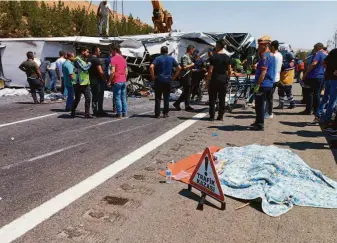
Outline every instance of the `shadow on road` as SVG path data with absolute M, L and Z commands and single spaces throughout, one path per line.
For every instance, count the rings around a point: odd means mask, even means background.
M 65 109 L 50 109 L 50 111 L 55 112 L 66 112 Z
M 295 116 L 302 115 L 304 114 L 300 114 L 296 112 L 297 113 L 291 112 L 284 112 L 281 110 L 274 109 L 273 112 L 275 115 L 281 116 L 283 115 L 288 116 L 297 115 Z
M 293 132 L 281 132 L 282 134 L 291 135 L 296 135 L 302 137 L 312 137 L 310 138 L 321 136 L 323 135 L 323 133 L 319 131 L 313 131 L 299 130 L 301 131 Z
M 226 200 L 226 198 L 230 198 L 234 200 L 245 204 L 246 203 L 250 202 L 249 207 L 254 209 L 262 213 L 264 213 L 262 209 L 261 203 L 261 199 L 251 200 L 246 200 L 240 199 L 225 195 L 225 202 Z M 179 195 L 192 200 L 198 203 L 201 198 L 202 197 L 198 195 L 196 189 L 192 189 L 192 191 L 190 191 L 187 189 L 182 189 L 179 193 Z M 216 205 L 212 203 L 214 201 L 215 202 L 217 202 L 210 197 L 208 195 L 206 198 L 205 205 L 217 209 L 221 210 L 221 207 L 217 206 Z M 211 203 L 209 200 L 213 200 Z M 216 203 L 220 205 L 220 203 L 218 202 Z M 197 207 L 197 203 L 195 206 Z M 227 204 L 228 202 L 228 201 L 226 202 Z
M 237 115 L 235 116 L 225 116 L 227 117 L 237 119 L 252 119 L 256 117 L 255 115 Z
M 253 111 L 247 111 L 243 110 L 239 111 L 237 110 L 233 110 L 231 114 L 235 115 L 240 114 L 248 114 L 255 115 L 255 112 Z
M 199 120 L 203 121 L 207 121 L 210 119 L 207 117 L 200 118 L 188 117 L 177 117 L 178 119 L 183 120 L 196 120 L 201 121 Z
M 70 114 L 63 114 L 59 116 L 56 118 L 67 119 L 75 119 L 73 118 L 72 118 Z M 74 118 L 84 118 L 84 116 L 82 117 L 83 116 L 78 116 L 78 113 L 77 116 Z
M 287 146 L 293 149 L 298 150 L 307 150 L 324 149 L 329 149 L 328 145 L 325 143 L 315 143 L 303 141 L 301 142 L 287 142 L 283 143 L 277 142 L 273 144 L 281 146 Z
M 32 102 L 14 102 L 17 104 L 33 104 L 34 105 L 36 103 Z
M 330 148 L 335 160 L 336 165 L 337 163 L 337 139 L 333 139 L 327 134 L 329 133 L 324 133 L 324 135 L 326 139 L 328 144 L 329 144 Z
M 201 198 L 202 197 L 193 192 L 198 192 L 195 189 L 191 191 L 190 191 L 187 189 L 183 189 L 179 192 L 179 196 L 180 195 L 187 198 L 196 201 L 194 202 L 199 202 Z M 211 197 L 207 196 L 206 198 L 205 205 L 209 206 L 213 208 L 221 210 L 221 207 L 219 207 L 210 202 L 209 201 Z M 195 206 L 197 207 L 197 203 Z M 214 200 L 212 199 L 211 199 L 212 201 Z
M 222 131 L 248 131 L 249 129 L 249 127 L 248 126 L 232 125 L 222 125 L 218 126 L 210 126 L 207 128 L 216 128 Z
M 139 115 L 135 114 L 129 117 L 132 118 L 151 118 L 155 119 L 155 115 L 151 114 L 145 114 Z M 160 117 L 161 118 L 163 118 L 162 114 Z
M 261 204 L 262 199 L 260 198 L 259 198 L 252 200 L 246 200 L 233 197 L 225 195 L 225 197 L 230 198 L 234 200 L 242 203 L 245 204 L 249 202 L 250 203 L 249 206 L 250 207 L 262 213 L 264 213 L 262 209 L 262 202 Z
M 337 163 L 337 139 L 333 139 L 329 135 L 329 133 L 322 131 L 314 131 L 300 130 L 296 132 L 282 132 L 282 134 L 291 135 L 298 135 L 296 136 L 311 138 L 320 137 L 324 136 L 328 144 L 324 143 L 300 142 L 290 143 L 292 142 L 280 143 L 274 143 L 275 145 L 288 146 L 293 149 L 299 150 L 316 149 L 330 149 L 334 157 L 336 165 Z M 290 126 L 299 127 L 303 128 L 308 126 L 308 123 L 304 122 L 284 122 L 280 121 L 281 124 Z
M 290 122 L 280 121 L 281 124 L 294 127 L 301 127 L 303 128 L 309 125 L 308 124 L 307 122 Z

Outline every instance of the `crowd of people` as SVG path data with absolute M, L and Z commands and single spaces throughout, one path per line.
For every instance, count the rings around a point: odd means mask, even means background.
M 328 53 L 322 43 L 317 43 L 306 62 L 295 55 L 291 49 L 280 50 L 280 43 L 276 40 L 272 41 L 269 36 L 264 36 L 258 39 L 258 50 L 256 63 L 245 68 L 246 60 L 241 61 L 239 57 L 234 55 L 230 58 L 224 51 L 225 43 L 221 40 L 217 41 L 215 48 L 209 50 L 208 57 L 209 66 L 206 70 L 206 61 L 199 57 L 199 52 L 192 45 L 188 45 L 186 53 L 179 64 L 169 55 L 166 47 L 162 47 L 161 54 L 151 65 L 151 78 L 155 80 L 156 100 L 155 115 L 159 117 L 161 95 L 164 94 L 164 117 L 168 116 L 170 82 L 179 76 L 183 87 L 183 91 L 180 97 L 173 105 L 176 109 L 180 110 L 180 103 L 184 102 L 186 112 L 195 110 L 190 106 L 190 98 L 200 97 L 201 80 L 206 79 L 205 85 L 209 94 L 209 120 L 214 121 L 217 105 L 218 115 L 217 120 L 223 120 L 225 109 L 225 99 L 230 82 L 230 77 L 237 75 L 244 69 L 248 76 L 255 68 L 255 78 L 252 92 L 255 102 L 256 120 L 251 126 L 251 130 L 264 131 L 264 120 L 273 118 L 273 109 L 284 109 L 286 101 L 289 103 L 287 108 L 293 109 L 297 106 L 292 93 L 293 84 L 295 80 L 301 83 L 303 90 L 303 101 L 306 105 L 306 109 L 301 114 L 309 115 L 314 114 L 315 118 L 311 124 L 322 124 L 325 129 L 335 132 L 332 136 L 337 136 L 337 118 L 331 122 L 332 114 L 336 107 L 337 91 L 336 87 L 337 81 L 337 48 Z M 278 89 L 279 102 L 278 106 L 273 107 L 274 93 Z M 172 70 L 175 66 L 177 71 L 173 76 Z M 320 99 L 322 87 L 325 95 Z M 324 108 L 326 108 L 326 113 L 322 115 Z
M 78 56 L 73 53 L 67 53 L 60 51 L 60 58 L 53 63 L 51 63 L 46 60 L 39 65 L 34 59 L 34 52 L 27 52 L 27 60 L 22 63 L 19 68 L 26 73 L 34 103 L 45 103 L 44 96 L 46 72 L 50 74 L 50 81 L 47 90 L 54 90 L 56 79 L 61 80 L 61 92 L 67 97 L 65 110 L 71 112 L 71 117 L 75 117 L 75 112 L 83 94 L 85 98 L 85 118 L 90 118 L 94 117 L 90 113 L 90 104 L 92 100 L 92 107 L 93 115 L 97 117 L 105 116 L 108 114 L 103 110 L 104 94 L 104 88 L 112 89 L 113 93 L 113 112 L 116 112 L 116 117 L 119 119 L 127 116 L 128 106 L 126 101 L 127 89 L 127 63 L 125 59 L 121 54 L 120 48 L 118 44 L 111 46 L 110 55 L 105 59 L 106 67 L 103 71 L 103 66 L 99 58 L 101 54 L 100 48 L 95 46 L 91 49 L 91 55 L 87 47 L 81 47 Z M 39 91 L 40 102 L 37 100 L 36 91 Z
M 223 40 L 216 41 L 216 47 L 209 50 L 207 60 L 201 57 L 199 51 L 193 45 L 189 45 L 179 63 L 169 54 L 166 46 L 161 47 L 161 55 L 154 59 L 150 66 L 150 78 L 154 81 L 155 101 L 155 117 L 159 119 L 161 111 L 160 106 L 162 97 L 164 101 L 163 118 L 168 117 L 171 86 L 173 80 L 179 80 L 183 90 L 177 101 L 172 104 L 177 110 L 181 110 L 180 104 L 185 103 L 185 111 L 193 112 L 194 108 L 190 105 L 195 101 L 200 101 L 202 97 L 201 87 L 205 79 L 204 87 L 208 89 L 209 99 L 209 120 L 214 122 L 216 110 L 218 112 L 217 120 L 223 120 L 225 112 L 225 99 L 230 83 L 230 77 L 238 75 L 244 70 L 248 75 L 255 69 L 255 80 L 250 94 L 255 99 L 256 120 L 251 126 L 252 130 L 264 131 L 264 120 L 273 118 L 273 109 L 284 109 L 287 100 L 289 109 L 294 109 L 296 105 L 292 92 L 294 80 L 301 81 L 303 98 L 306 108 L 301 114 L 315 116 L 314 121 L 309 125 L 322 124 L 326 130 L 334 132 L 333 136 L 337 136 L 337 118 L 332 122 L 332 116 L 335 109 L 337 97 L 337 49 L 327 52 L 322 43 L 316 43 L 308 60 L 301 60 L 290 50 L 280 50 L 280 43 L 276 40 L 272 41 L 269 36 L 264 36 L 258 39 L 257 62 L 246 66 L 247 60 L 241 61 L 238 55 L 229 57 L 224 50 L 225 44 Z M 19 68 L 26 72 L 32 95 L 35 103 L 39 103 L 36 96 L 36 89 L 40 95 L 40 103 L 44 103 L 44 82 L 47 71 L 50 76 L 50 81 L 47 90 L 55 90 L 55 77 L 62 81 L 62 91 L 67 98 L 65 110 L 71 111 L 71 116 L 75 118 L 75 112 L 83 93 L 85 100 L 85 118 L 91 118 L 90 109 L 90 104 L 92 96 L 92 108 L 94 116 L 105 116 L 106 114 L 103 109 L 104 93 L 104 88 L 113 88 L 113 109 L 116 113 L 117 118 L 125 117 L 127 113 L 127 62 L 121 54 L 119 45 L 112 45 L 110 54 L 105 60 L 105 70 L 99 59 L 101 52 L 99 47 L 93 47 L 90 54 L 88 48 L 84 47 L 80 49 L 80 55 L 76 56 L 72 53 L 60 52 L 60 58 L 53 63 L 42 62 L 40 68 L 34 60 L 34 55 L 31 51 L 27 53 L 27 60 L 22 63 Z M 279 106 L 273 107 L 274 93 L 278 88 Z M 324 94 L 321 100 L 321 92 L 324 88 Z

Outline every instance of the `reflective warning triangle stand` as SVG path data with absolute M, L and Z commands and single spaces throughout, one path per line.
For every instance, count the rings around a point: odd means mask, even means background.
M 202 155 L 191 176 L 189 181 L 188 190 L 191 191 L 193 187 L 201 191 L 201 198 L 198 204 L 197 209 L 199 210 L 203 210 L 203 205 L 206 200 L 206 195 L 208 195 L 221 203 L 221 209 L 225 211 L 225 200 L 215 167 L 213 158 L 210 149 L 206 148 Z

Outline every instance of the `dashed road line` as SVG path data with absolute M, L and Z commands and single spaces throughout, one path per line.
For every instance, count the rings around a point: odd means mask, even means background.
M 8 126 L 15 125 L 21 123 L 27 122 L 29 121 L 41 119 L 43 118 L 53 116 L 58 114 L 56 113 L 52 113 L 50 114 L 49 114 L 41 116 L 31 118 L 17 121 L 9 123 L 1 124 L 0 123 L 0 128 Z

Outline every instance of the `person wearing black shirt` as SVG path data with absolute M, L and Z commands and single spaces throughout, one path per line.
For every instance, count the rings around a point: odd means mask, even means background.
M 329 92 L 328 97 L 329 95 L 328 100 L 329 100 L 327 109 L 324 118 L 322 116 L 324 122 L 329 122 L 329 119 L 331 119 L 333 111 L 334 110 L 337 98 L 337 48 L 330 51 L 324 61 L 325 65 L 326 65 L 325 76 L 326 89 L 325 92 Z M 336 116 L 333 122 L 332 126 L 329 126 L 325 129 L 328 131 L 332 131 L 331 137 L 332 136 L 337 137 L 337 116 Z M 326 97 L 323 97 L 320 105 L 319 110 L 323 110 L 323 108 L 325 104 L 324 99 Z
M 104 91 L 104 87 L 106 82 L 106 78 L 103 71 L 102 64 L 98 57 L 102 54 L 101 53 L 100 48 L 99 48 L 95 46 L 92 49 L 92 56 L 89 57 L 88 61 L 92 63 L 92 65 L 89 70 L 90 83 L 92 95 L 92 106 L 93 114 L 98 117 L 101 116 L 105 116 L 108 114 L 103 111 Z
M 201 55 L 200 54 L 199 50 L 195 50 L 194 55 L 194 64 L 195 64 L 192 70 L 192 89 L 191 91 L 192 95 L 191 100 L 200 102 L 202 98 L 202 94 L 200 84 L 202 83 L 201 82 L 205 76 L 206 71 L 207 72 L 206 68 L 206 64 L 203 58 L 199 56 Z M 195 96 L 197 96 L 197 100 L 194 100 Z
M 215 104 L 218 96 L 219 102 L 219 107 L 217 120 L 222 120 L 225 112 L 225 97 L 231 73 L 231 65 L 230 58 L 224 52 L 224 48 L 225 44 L 224 44 L 223 40 L 218 40 L 216 43 L 216 52 L 213 56 L 210 61 L 210 66 L 208 71 L 208 75 L 206 81 L 206 86 L 208 87 L 209 97 L 209 107 L 210 121 L 214 121 L 215 113 Z

